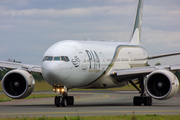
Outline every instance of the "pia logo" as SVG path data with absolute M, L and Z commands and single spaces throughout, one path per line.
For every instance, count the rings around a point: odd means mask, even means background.
M 78 67 L 80 64 L 80 59 L 76 56 L 73 57 L 75 58 L 71 60 L 71 61 L 75 67 Z

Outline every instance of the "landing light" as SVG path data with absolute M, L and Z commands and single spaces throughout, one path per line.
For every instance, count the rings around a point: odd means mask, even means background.
M 53 86 L 52 90 L 55 92 L 58 92 L 63 93 L 67 91 L 67 88 L 65 86 L 64 88 L 60 86 Z
M 65 91 L 63 87 L 61 91 L 64 92 Z
M 57 91 L 60 92 L 60 88 L 58 88 Z
M 57 89 L 53 88 L 53 91 L 56 92 L 56 90 Z
M 113 75 L 116 75 L 116 72 L 113 72 Z

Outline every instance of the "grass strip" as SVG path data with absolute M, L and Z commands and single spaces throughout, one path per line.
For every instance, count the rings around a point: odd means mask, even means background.
M 50 97 L 54 97 L 57 95 L 55 94 L 31 94 L 31 95 L 25 98 L 26 99 L 39 98 L 45 98 Z M 4 94 L 0 94 L 0 102 L 11 101 L 11 100 L 15 100 L 16 99 L 12 99 L 8 97 Z
M 58 94 L 31 94 L 31 95 L 25 98 L 26 99 L 39 98 L 45 98 L 50 97 L 54 97 Z
M 124 115 L 108 116 L 83 116 L 67 117 L 69 116 L 61 117 L 47 117 L 45 116 L 41 117 L 37 117 L 35 116 L 31 118 L 29 117 L 23 117 L 21 118 L 17 117 L 13 118 L 9 117 L 5 118 L 0 118 L 0 120 L 178 120 L 180 119 L 180 115 L 161 115 L 151 114 L 153 115 L 149 114 L 151 115 Z

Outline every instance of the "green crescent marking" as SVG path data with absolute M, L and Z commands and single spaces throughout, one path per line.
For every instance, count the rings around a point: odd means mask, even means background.
M 136 47 L 143 48 L 137 45 L 118 45 L 116 48 L 113 58 L 111 62 L 108 66 L 106 70 L 96 79 L 92 82 L 85 86 L 88 86 L 99 80 L 101 78 L 111 69 L 115 62 L 115 60 L 116 60 L 120 50 L 125 47 Z

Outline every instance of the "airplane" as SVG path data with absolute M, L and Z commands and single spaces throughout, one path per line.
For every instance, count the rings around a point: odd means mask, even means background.
M 52 86 L 54 92 L 58 92 L 60 94 L 54 97 L 54 103 L 56 107 L 65 107 L 68 105 L 74 105 L 74 96 L 68 96 L 68 90 L 74 88 L 97 89 L 101 89 L 117 87 L 123 87 L 130 83 L 139 91 L 140 95 L 133 98 L 133 104 L 136 106 L 144 105 L 147 106 L 152 106 L 152 98 L 159 100 L 163 100 L 168 99 L 174 96 L 177 92 L 179 88 L 179 82 L 178 78 L 174 75 L 174 71 L 180 70 L 180 65 L 154 66 L 153 67 L 147 66 L 148 60 L 157 58 L 170 56 L 175 55 L 179 55 L 179 52 L 175 53 L 171 53 L 158 55 L 154 56 L 148 56 L 147 50 L 140 45 L 140 41 L 142 18 L 143 4 L 143 0 L 138 0 L 138 2 L 136 14 L 130 42 L 90 41 L 86 41 L 66 40 L 56 43 L 49 48 L 47 50 L 44 54 L 41 66 L 18 63 L 8 62 L 4 61 L 0 61 L 0 67 L 11 69 L 12 70 L 5 74 L 1 82 L 4 93 L 9 97 L 15 99 L 21 99 L 26 97 L 30 95 L 33 91 L 35 85 L 35 81 L 31 73 L 33 72 L 41 74 L 48 84 Z M 138 81 L 137 83 L 134 83 L 134 79 Z

